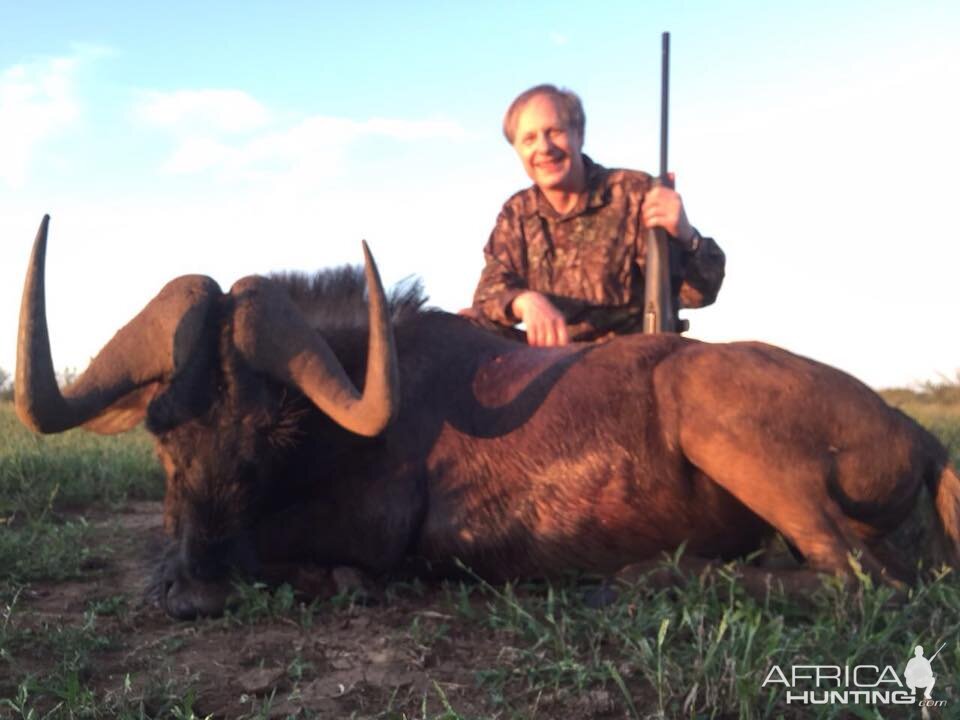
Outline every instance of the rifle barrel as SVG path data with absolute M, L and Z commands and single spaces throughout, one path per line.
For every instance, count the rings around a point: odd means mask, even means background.
M 670 251 L 666 229 L 658 227 L 648 230 L 645 263 L 644 332 L 649 333 L 675 332 L 679 330 L 673 304 L 673 295 L 670 276 Z M 669 32 L 663 32 L 662 37 L 660 164 L 660 182 L 669 185 L 667 158 L 669 89 Z
M 660 158 L 660 181 L 667 181 L 668 165 L 668 122 L 669 100 L 669 71 L 670 49 L 670 32 L 662 32 L 662 41 L 661 82 Z
M 945 646 L 948 643 L 944 642 L 940 647 L 934 654 L 934 655 L 929 658 L 928 662 L 932 662 L 932 661 L 939 653 Z

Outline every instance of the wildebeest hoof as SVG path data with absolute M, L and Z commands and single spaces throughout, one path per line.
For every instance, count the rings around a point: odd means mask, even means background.
M 585 605 L 592 609 L 600 609 L 608 607 L 616 603 L 619 598 L 619 594 L 616 589 L 606 582 L 599 585 L 589 588 L 584 593 L 583 600 Z
M 350 597 L 354 603 L 363 605 L 374 604 L 375 596 L 372 583 L 362 571 L 349 566 L 326 567 L 310 563 L 306 563 L 298 566 L 292 565 L 279 570 L 280 566 L 271 566 L 269 576 L 271 584 L 278 585 L 283 582 L 289 582 L 300 597 L 307 600 L 329 600 L 335 597 Z
M 331 576 L 338 595 L 344 596 L 351 595 L 355 603 L 362 605 L 373 605 L 377 602 L 371 583 L 365 574 L 356 568 L 347 566 L 338 566 L 331 569 Z

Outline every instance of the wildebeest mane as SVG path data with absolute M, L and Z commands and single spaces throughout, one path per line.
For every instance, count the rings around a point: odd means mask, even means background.
M 282 272 L 269 274 L 270 278 L 285 287 L 293 300 L 304 313 L 312 327 L 327 332 L 356 328 L 365 328 L 368 323 L 367 291 L 363 268 L 355 265 L 344 265 L 339 267 L 323 269 L 312 275 L 301 272 Z M 421 278 L 409 275 L 387 291 L 387 300 L 394 323 L 400 323 L 419 313 L 428 300 Z

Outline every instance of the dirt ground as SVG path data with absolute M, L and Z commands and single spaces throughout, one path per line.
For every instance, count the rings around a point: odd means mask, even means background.
M 490 692 L 478 684 L 477 671 L 511 664 L 519 654 L 492 630 L 457 617 L 442 586 L 427 586 L 415 592 L 392 593 L 389 599 L 372 605 L 319 606 L 305 622 L 295 611 L 245 619 L 178 622 L 167 617 L 145 594 L 163 541 L 160 502 L 132 503 L 121 512 L 93 519 L 93 553 L 87 564 L 89 579 L 52 584 L 34 583 L 17 600 L 18 629 L 34 628 L 38 636 L 52 627 L 81 627 L 90 620 L 90 607 L 115 608 L 95 618 L 96 635 L 109 639 L 93 651 L 82 680 L 101 697 L 143 697 L 148 714 L 153 697 L 193 691 L 193 712 L 200 717 L 308 717 L 337 718 L 510 717 L 514 714 L 491 707 Z M 519 701 L 539 717 L 624 717 L 622 702 L 603 689 L 555 698 L 548 693 Z M 41 676 L 59 661 L 39 646 L 18 649 L 16 658 L 19 674 Z M 0 678 L 0 697 L 16 690 Z M 470 598 L 481 610 L 483 598 Z

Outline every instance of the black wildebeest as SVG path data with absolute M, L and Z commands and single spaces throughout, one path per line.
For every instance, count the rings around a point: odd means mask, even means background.
M 827 366 L 760 343 L 708 344 L 673 335 L 620 337 L 607 342 L 541 350 L 496 336 L 454 315 L 421 309 L 417 293 L 401 294 L 390 307 L 368 253 L 369 318 L 350 319 L 362 302 L 362 280 L 349 272 L 319 274 L 315 279 L 246 277 L 224 294 L 210 277 L 186 276 L 175 279 L 111 340 L 72 385 L 60 391 L 53 372 L 44 307 L 45 217 L 35 242 L 21 309 L 15 403 L 22 422 L 41 433 L 81 426 L 100 433 L 124 430 L 145 418 L 166 472 L 165 523 L 176 548 L 166 559 L 161 602 L 177 618 L 221 612 L 232 571 L 255 574 L 306 563 L 387 572 L 417 557 L 442 570 L 456 558 L 488 578 L 543 577 L 575 569 L 606 574 L 685 544 L 692 557 L 731 557 L 751 551 L 775 530 L 783 534 L 806 561 L 796 573 L 850 573 L 849 554 L 858 552 L 867 572 L 883 574 L 876 544 L 907 516 L 924 484 L 928 485 L 951 562 L 960 552 L 960 483 L 944 449 L 933 437 L 854 378 Z

